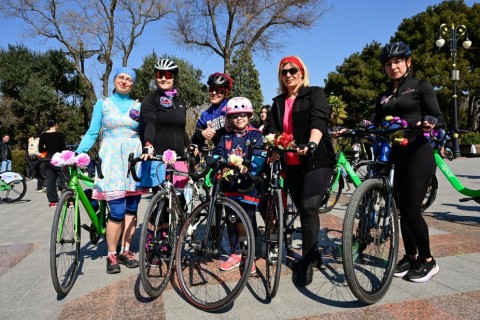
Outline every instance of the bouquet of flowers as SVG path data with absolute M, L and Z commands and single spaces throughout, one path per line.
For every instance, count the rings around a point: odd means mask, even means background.
M 276 147 L 282 150 L 286 149 L 295 148 L 296 146 L 295 141 L 294 143 L 293 135 L 284 132 L 281 134 L 270 134 L 265 136 L 263 141 L 267 148 L 268 149 L 272 149 L 270 148 Z
M 384 121 L 382 122 L 381 127 L 386 128 L 394 129 L 399 128 L 406 128 L 408 127 L 408 123 L 404 120 L 400 119 L 400 117 L 386 116 Z M 393 142 L 402 146 L 406 146 L 408 143 L 408 139 L 404 137 L 404 136 L 402 131 L 398 131 L 393 134 Z
M 50 161 L 51 164 L 57 167 L 62 167 L 70 165 L 75 165 L 81 168 L 86 168 L 90 162 L 90 158 L 87 154 L 81 153 L 75 156 L 75 152 L 68 150 L 63 150 L 65 151 L 55 153 Z
M 163 153 L 162 157 L 162 161 L 167 164 L 172 164 L 172 165 L 176 162 L 177 158 L 177 155 L 175 151 L 168 149 Z

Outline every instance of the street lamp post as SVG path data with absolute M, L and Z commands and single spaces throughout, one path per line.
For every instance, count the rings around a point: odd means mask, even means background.
M 80 62 L 80 70 L 85 77 L 85 72 L 84 65 L 85 59 L 90 58 L 96 54 L 99 54 L 97 58 L 98 62 L 105 63 L 105 56 L 103 53 L 103 48 L 96 50 L 85 50 L 83 46 L 83 41 L 79 40 L 79 49 L 76 54 L 78 54 L 78 58 Z M 84 107 L 83 109 L 84 127 L 85 130 L 88 130 L 89 124 L 89 116 L 86 111 L 85 104 L 86 95 L 82 93 L 82 103 Z M 70 52 L 65 52 L 64 55 L 74 56 L 75 54 Z
M 466 35 L 465 41 L 462 43 L 463 49 L 469 49 L 472 43 L 468 37 L 468 33 L 467 28 L 463 25 L 456 26 L 453 24 L 450 25 L 446 24 L 441 24 L 439 30 L 439 37 L 436 41 L 437 47 L 441 48 L 445 43 L 445 39 L 441 36 L 450 36 L 450 49 L 453 62 L 452 65 L 453 106 L 453 129 L 455 132 L 453 136 L 453 153 L 455 157 L 461 156 L 457 132 L 458 128 L 458 113 L 457 96 L 456 81 L 460 79 L 459 75 L 459 71 L 456 65 L 457 47 L 458 41 L 462 36 Z

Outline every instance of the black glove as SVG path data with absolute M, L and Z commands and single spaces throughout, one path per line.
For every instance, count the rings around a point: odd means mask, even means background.
M 430 116 L 426 115 L 428 116 L 424 116 L 423 121 L 428 123 L 432 125 L 436 125 L 438 123 L 438 119 L 436 117 Z

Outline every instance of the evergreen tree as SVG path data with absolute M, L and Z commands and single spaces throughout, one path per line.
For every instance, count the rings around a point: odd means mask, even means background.
M 247 98 L 251 101 L 254 108 L 254 113 L 257 117 L 262 107 L 263 97 L 259 80 L 259 74 L 255 67 L 250 51 L 237 51 L 232 60 L 231 76 L 233 80 L 233 91 L 229 96 L 242 96 Z

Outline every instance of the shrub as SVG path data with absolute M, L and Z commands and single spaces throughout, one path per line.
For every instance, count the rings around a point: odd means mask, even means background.
M 26 171 L 26 151 L 24 150 L 12 150 L 12 171 L 17 172 L 23 175 L 25 175 Z
M 469 132 L 469 133 L 461 135 L 459 139 L 460 139 L 460 143 L 461 145 L 465 145 L 480 144 L 480 132 Z

